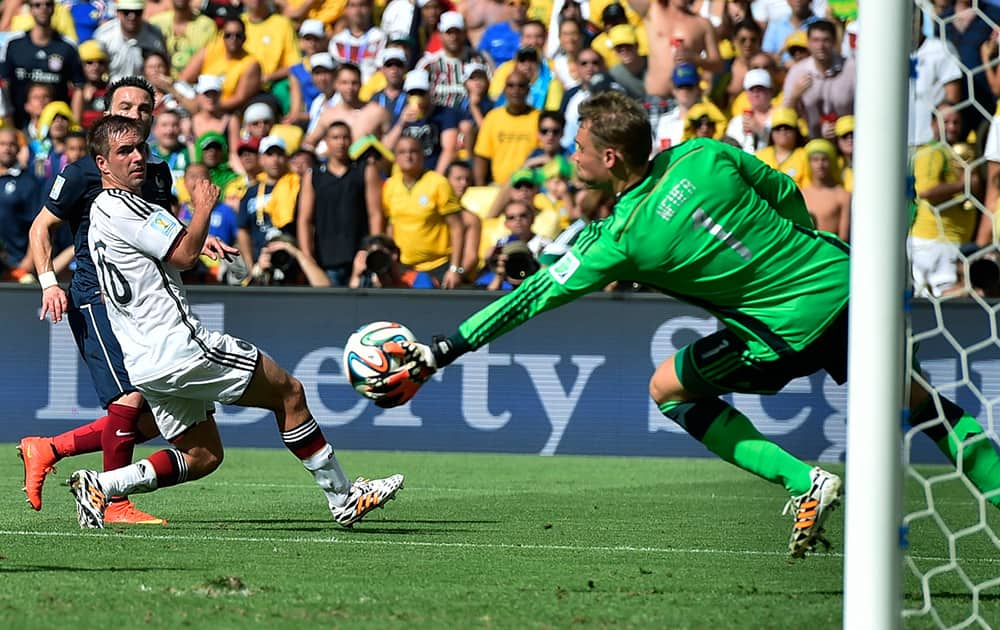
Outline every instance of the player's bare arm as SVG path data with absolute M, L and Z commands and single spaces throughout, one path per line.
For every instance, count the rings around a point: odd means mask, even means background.
M 60 227 L 63 221 L 43 206 L 39 213 L 33 221 L 29 231 L 29 248 L 42 288 L 42 306 L 40 314 L 40 320 L 44 320 L 48 314 L 53 323 L 59 323 L 68 308 L 68 302 L 65 291 L 57 284 L 52 259 L 52 232 Z

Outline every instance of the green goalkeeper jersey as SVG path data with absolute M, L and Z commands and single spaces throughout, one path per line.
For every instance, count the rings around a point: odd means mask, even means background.
M 556 263 L 527 279 L 521 286 L 468 318 L 450 340 L 460 350 L 475 350 L 532 317 L 618 280 L 635 281 L 710 311 L 747 344 L 750 360 L 768 361 L 797 352 L 817 338 L 848 302 L 849 248 L 835 236 L 814 230 L 802 197 L 792 179 L 742 151 L 714 140 L 691 140 L 656 156 L 645 179 L 619 196 L 612 216 L 588 226 L 568 253 Z

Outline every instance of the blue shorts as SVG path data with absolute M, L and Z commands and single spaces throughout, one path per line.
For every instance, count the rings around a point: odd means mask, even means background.
M 70 308 L 67 312 L 67 318 L 79 350 L 90 372 L 94 385 L 102 406 L 106 408 L 117 399 L 136 390 L 131 383 L 124 365 L 122 350 L 112 330 L 105 305 L 101 304 L 83 304 L 76 308 Z

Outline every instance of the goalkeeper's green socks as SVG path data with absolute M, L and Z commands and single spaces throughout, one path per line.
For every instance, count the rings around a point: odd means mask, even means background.
M 800 495 L 809 491 L 811 484 L 810 472 L 812 467 L 789 453 L 762 435 L 744 415 L 720 399 L 715 398 L 693 402 L 681 402 L 669 401 L 658 406 L 662 413 L 679 424 L 690 434 L 712 452 L 726 461 L 769 481 L 783 485 L 791 495 Z
M 1000 456 L 988 435 L 972 440 L 985 432 L 979 422 L 947 398 L 940 396 L 941 406 L 946 420 L 953 428 L 953 432 L 949 432 L 944 422 L 935 425 L 923 430 L 955 466 L 958 462 L 961 453 L 961 470 L 970 481 L 984 494 L 990 494 L 987 501 L 1000 508 Z M 910 422 L 915 426 L 939 417 L 932 399 L 928 399 L 925 404 L 914 413 Z

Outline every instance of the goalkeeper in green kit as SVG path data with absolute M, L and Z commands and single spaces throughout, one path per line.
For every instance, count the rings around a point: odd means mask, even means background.
M 841 500 L 841 480 L 834 474 L 806 464 L 763 436 L 744 415 L 720 398 L 731 392 L 775 394 L 793 379 L 824 370 L 839 384 L 846 382 L 849 279 L 849 247 L 833 235 L 815 230 L 794 180 L 740 150 L 710 139 L 691 140 L 661 153 L 650 162 L 651 130 L 646 113 L 628 97 L 607 91 L 582 103 L 574 158 L 579 179 L 589 186 L 617 195 L 613 215 L 589 225 L 564 257 L 463 322 L 456 333 L 431 343 L 405 342 L 384 349 L 397 355 L 402 365 L 390 375 L 368 381 L 369 393 L 383 407 L 407 403 L 432 373 L 536 316 L 618 280 L 635 281 L 712 312 L 725 327 L 682 349 L 655 369 L 649 391 L 660 410 L 719 457 L 788 490 L 794 522 L 788 551 L 799 558 L 824 542 L 823 522 Z M 996 505 L 1000 507 L 1000 457 L 989 439 L 971 440 L 984 429 L 958 406 L 941 397 L 941 408 L 953 432 L 940 422 L 926 431 L 953 463 L 961 456 L 965 475 Z M 926 391 L 914 384 L 910 392 L 911 423 L 916 426 L 938 418 L 938 410 Z

